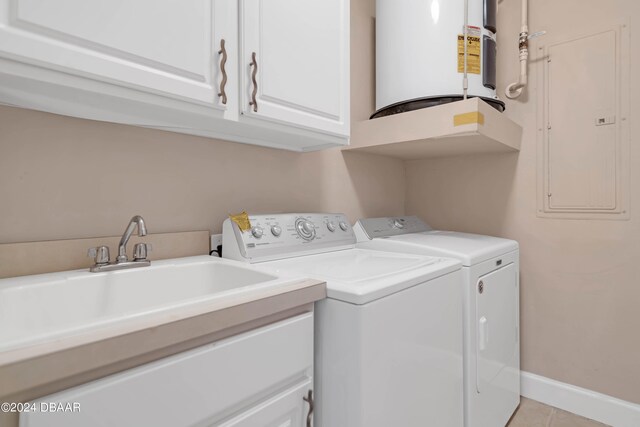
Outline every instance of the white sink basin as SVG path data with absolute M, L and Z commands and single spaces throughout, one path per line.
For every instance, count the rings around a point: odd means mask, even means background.
M 251 269 L 243 264 L 207 256 L 202 256 L 170 260 L 154 261 L 150 267 L 99 273 L 90 273 L 86 270 L 81 270 L 4 279 L 0 279 L 0 351 L 48 341 L 148 315 L 174 311 L 193 304 L 206 303 L 290 282 L 291 280 Z

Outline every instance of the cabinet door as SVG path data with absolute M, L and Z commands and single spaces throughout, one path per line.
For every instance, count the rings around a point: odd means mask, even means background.
M 125 371 L 36 400 L 32 402 L 38 409 L 47 402 L 76 403 L 80 406 L 80 412 L 25 412 L 20 414 L 20 427 L 77 427 L 148 426 L 160 427 L 217 426 L 237 413 L 248 414 L 255 408 L 261 408 L 285 390 L 303 383 L 306 390 L 310 388 L 313 369 L 313 314 L 307 313 L 236 336 Z M 293 404 L 293 397 L 283 398 L 283 402 L 273 406 L 277 410 Z M 295 410 L 301 412 L 302 406 Z
M 339 135 L 349 135 L 349 0 L 242 0 L 241 5 L 241 109 L 245 117 L 258 118 Z
M 160 2 L 152 0 L 106 0 L 0 0 L 0 57 L 59 71 L 69 74 L 162 95 L 225 109 L 218 94 L 220 79 L 220 39 L 225 38 L 227 51 L 237 48 L 237 11 L 233 1 L 221 0 L 172 0 Z M 228 76 L 238 75 L 232 60 L 226 63 Z M 235 85 L 230 81 L 227 90 Z
M 309 416 L 310 406 L 308 400 L 309 392 L 312 392 L 312 382 L 309 380 L 279 395 L 224 423 L 220 424 L 220 427 L 307 427 L 307 417 Z

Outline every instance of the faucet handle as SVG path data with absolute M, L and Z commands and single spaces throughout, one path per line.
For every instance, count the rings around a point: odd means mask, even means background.
M 133 258 L 134 256 L 134 261 L 138 261 L 145 260 L 147 257 L 148 252 L 152 252 L 152 245 L 147 243 L 138 243 L 134 245 L 134 251 Z
M 95 263 L 97 266 L 109 264 L 110 260 L 110 255 L 108 246 L 97 246 L 99 247 L 90 248 L 87 253 L 87 256 L 94 257 Z

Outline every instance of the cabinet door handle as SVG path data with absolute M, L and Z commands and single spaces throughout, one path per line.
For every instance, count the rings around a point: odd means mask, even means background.
M 251 77 L 253 85 L 253 88 L 251 98 L 252 99 L 249 105 L 253 106 L 253 111 L 256 112 L 258 111 L 258 104 L 256 98 L 258 87 L 256 76 L 258 69 L 258 64 L 256 58 L 256 53 L 252 51 L 252 60 L 249 66 L 253 69 Z
M 309 410 L 307 416 L 306 426 L 308 427 L 312 427 L 312 416 L 314 408 L 313 394 L 313 390 L 309 390 L 307 396 L 303 397 L 303 400 L 309 404 Z
M 220 91 L 218 94 L 219 97 L 222 97 L 222 104 L 227 104 L 227 96 L 225 91 L 225 87 L 227 83 L 227 75 L 225 67 L 227 60 L 227 53 L 225 45 L 225 39 L 221 39 L 220 44 L 220 49 L 217 53 L 222 55 L 220 64 L 220 68 L 222 75 L 222 80 L 220 84 Z

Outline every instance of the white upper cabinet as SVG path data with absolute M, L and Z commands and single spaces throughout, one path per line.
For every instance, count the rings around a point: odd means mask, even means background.
M 241 86 L 242 112 L 246 117 L 257 118 L 315 129 L 338 135 L 349 135 L 349 2 L 344 0 L 241 0 Z
M 349 0 L 165 0 L 109 0 L 0 0 L 0 103 L 72 116 L 134 125 L 300 151 L 314 150 L 348 143 L 349 127 Z M 251 65 L 254 51 L 257 65 Z M 254 90 L 256 103 L 250 106 Z
M 111 0 L 107 2 L 99 0 L 4 0 L 2 22 L 0 29 L 0 50 L 3 56 L 37 65 L 41 64 L 66 73 L 220 108 L 225 108 L 218 94 L 222 78 L 220 70 L 220 43 L 225 38 L 226 49 L 233 48 L 237 33 L 232 2 L 209 0 L 158 1 L 150 0 Z M 236 76 L 232 60 L 226 63 L 226 74 Z

